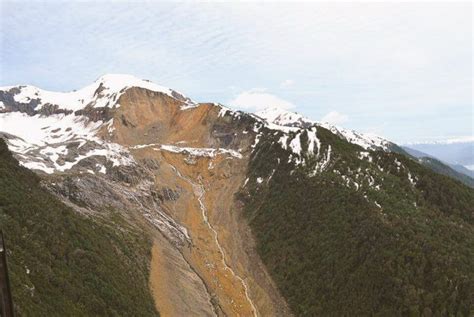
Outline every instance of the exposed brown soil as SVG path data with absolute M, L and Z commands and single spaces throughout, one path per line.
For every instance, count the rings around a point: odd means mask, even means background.
M 230 131 L 225 120 L 218 115 L 219 108 L 209 103 L 187 110 L 180 110 L 180 103 L 162 95 L 138 89 L 131 89 L 119 100 L 120 106 L 114 116 L 114 133 L 107 135 L 116 142 L 129 147 L 136 160 L 152 159 L 160 164 L 155 173 L 155 186 L 157 190 L 168 188 L 178 193 L 178 198 L 163 201 L 161 207 L 165 212 L 188 230 L 191 242 L 188 246 L 178 247 L 170 243 L 162 237 L 156 239 L 152 252 L 150 283 L 158 310 L 164 316 L 210 316 L 214 315 L 237 316 L 289 316 L 290 312 L 256 253 L 251 232 L 234 197 L 244 181 L 248 160 L 248 150 L 253 141 L 252 136 L 240 134 L 236 131 Z M 227 148 L 242 149 L 243 158 L 236 158 L 224 153 L 213 157 L 190 157 L 186 154 L 171 153 L 160 149 L 161 143 L 200 148 L 226 147 L 219 136 L 226 134 Z M 220 129 L 218 136 L 215 129 Z
M 150 278 L 150 285 L 157 309 L 161 316 L 216 316 L 211 300 L 203 282 L 184 259 L 177 249 L 173 247 L 163 238 L 157 238 L 154 243 L 152 250 L 152 256 Z
M 286 316 L 290 315 L 289 311 L 263 266 L 255 251 L 250 231 L 243 218 L 241 212 L 236 206 L 234 195 L 243 182 L 243 174 L 240 170 L 246 166 L 245 158 L 241 160 L 224 156 L 219 156 L 213 159 L 202 158 L 194 165 L 185 164 L 185 155 L 161 152 L 163 159 L 171 169 L 176 168 L 181 176 L 176 184 L 183 194 L 178 201 L 167 204 L 169 212 L 179 218 L 180 223 L 187 228 L 192 239 L 192 247 L 183 250 L 184 257 L 202 278 L 215 302 L 215 306 L 229 316 Z M 212 230 L 206 223 L 199 204 L 199 193 L 196 193 L 196 186 L 202 185 L 205 191 L 201 197 L 209 223 L 216 232 Z M 213 168 L 209 170 L 211 160 Z M 216 241 L 216 233 L 219 246 Z

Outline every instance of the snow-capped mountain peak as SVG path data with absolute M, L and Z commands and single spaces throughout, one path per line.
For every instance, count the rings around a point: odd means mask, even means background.
M 174 99 L 181 101 L 181 108 L 195 104 L 189 99 L 170 89 L 130 75 L 109 74 L 101 77 L 91 84 L 79 90 L 68 92 L 52 92 L 28 85 L 4 87 L 0 89 L 0 136 L 6 139 L 10 149 L 19 155 L 20 163 L 27 167 L 49 173 L 66 171 L 87 160 L 95 159 L 91 166 L 102 172 L 107 170 L 105 166 L 130 165 L 134 162 L 127 149 L 100 136 L 100 132 L 111 134 L 114 129 L 113 115 L 109 115 L 100 109 L 84 109 L 87 108 L 120 108 L 119 98 L 128 89 L 136 87 L 163 94 Z
M 261 111 L 254 113 L 259 117 L 271 123 L 282 126 L 300 127 L 313 125 L 315 122 L 305 117 L 298 113 L 289 111 L 280 107 L 270 107 Z
M 69 92 L 54 92 L 45 90 L 29 85 L 0 87 L 0 96 L 14 103 L 27 106 L 32 110 L 37 110 L 46 105 L 55 105 L 64 110 L 76 111 L 92 104 L 94 108 L 120 106 L 117 102 L 122 94 L 129 88 L 137 87 L 164 94 L 188 104 L 193 104 L 192 100 L 177 92 L 169 88 L 158 85 L 148 80 L 140 79 L 132 75 L 116 74 L 108 74 L 100 77 L 93 83 L 83 88 Z M 5 102 L 0 110 L 7 110 Z
M 309 119 L 300 114 L 278 107 L 271 107 L 255 113 L 259 117 L 267 121 L 268 123 L 286 127 L 307 128 L 314 125 L 323 127 L 338 135 L 351 143 L 356 144 L 366 149 L 379 149 L 388 150 L 392 144 L 390 141 L 378 136 L 370 134 L 365 134 L 339 127 L 326 122 L 318 122 Z

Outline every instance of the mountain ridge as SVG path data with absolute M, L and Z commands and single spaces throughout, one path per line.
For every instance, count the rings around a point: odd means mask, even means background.
M 332 311 L 343 315 L 350 311 L 366 314 L 421 314 L 425 310 L 442 314 L 468 311 L 466 300 L 471 279 L 465 265 L 473 257 L 467 250 L 471 242 L 473 191 L 462 184 L 434 173 L 405 154 L 398 146 L 386 140 L 325 124 L 314 123 L 295 114 L 283 115 L 274 111 L 259 115 L 233 110 L 217 103 L 197 103 L 162 92 L 126 85 L 115 89 L 103 85 L 105 99 L 96 104 L 90 102 L 73 111 L 34 98 L 14 100 L 14 91 L 0 92 L 3 109 L 0 113 L 0 132 L 19 163 L 38 172 L 42 186 L 80 214 L 96 221 L 118 213 L 127 224 L 144 228 L 143 234 L 153 242 L 150 277 L 150 290 L 157 310 L 164 315 L 257 316 L 326 315 Z M 442 284 L 441 262 L 450 260 L 453 264 L 449 277 L 455 277 L 453 285 L 443 288 L 442 294 L 432 294 L 429 284 L 417 278 L 417 266 L 404 261 L 406 256 L 417 260 Z M 404 244 L 414 241 L 409 255 L 396 242 L 396 234 L 402 234 Z M 384 288 L 385 297 L 372 291 L 385 283 L 393 287 Z M 329 270 L 325 258 L 331 259 L 341 270 Z M 420 241 L 436 251 L 426 255 Z M 375 288 L 362 288 L 366 279 Z M 316 286 L 310 290 L 305 286 L 308 280 Z M 373 236 L 381 237 L 380 243 L 373 244 Z M 428 219 L 435 219 L 436 227 L 431 228 Z M 116 224 L 116 231 L 124 230 L 124 224 Z M 389 267 L 386 275 L 376 268 Z M 462 290 L 452 296 L 452 286 Z M 342 283 L 349 276 L 354 283 Z M 454 302 L 445 302 L 450 293 Z M 346 253 L 330 253 L 336 248 Z M 427 263 L 436 267 L 433 274 Z
M 0 101 L 4 105 L 0 112 L 4 114 L 0 119 L 1 131 L 14 151 L 23 154 L 19 158 L 20 162 L 31 168 L 36 168 L 48 173 L 59 171 L 72 167 L 83 159 L 98 153 L 104 154 L 116 165 L 121 157 L 128 157 L 127 149 L 114 143 L 101 142 L 102 136 L 113 135 L 116 123 L 113 117 L 113 112 L 120 112 L 120 100 L 122 96 L 132 94 L 135 89 L 143 89 L 152 94 L 161 94 L 166 98 L 173 99 L 172 103 L 179 105 L 176 111 L 185 111 L 198 107 L 216 107 L 221 117 L 228 113 L 234 116 L 248 115 L 243 112 L 233 110 L 219 104 L 195 103 L 190 99 L 167 88 L 127 75 L 104 75 L 94 83 L 82 89 L 68 93 L 54 93 L 48 92 L 46 100 L 42 100 L 42 95 L 31 89 L 24 91 L 17 87 L 8 87 L 0 89 Z M 360 145 L 366 148 L 382 148 L 386 150 L 394 144 L 381 138 L 368 136 L 326 124 L 319 124 L 297 114 L 298 121 L 294 122 L 287 121 L 296 115 L 289 112 L 282 112 L 277 117 L 284 116 L 288 117 L 286 122 L 273 122 L 276 118 L 262 118 L 263 113 L 252 115 L 255 121 L 266 125 L 275 130 L 294 131 L 312 125 L 321 125 L 344 137 L 349 141 Z M 94 143 L 97 150 L 85 152 L 78 151 L 77 161 L 61 165 L 54 162 L 50 163 L 44 153 L 54 153 L 53 158 L 60 157 L 67 150 L 63 147 L 58 149 L 44 146 L 59 140 L 63 143 Z M 25 159 L 27 152 L 40 152 L 41 160 L 32 162 Z M 52 99 L 51 95 L 58 94 L 65 97 L 59 97 L 57 102 Z M 88 98 L 77 98 L 78 95 L 83 96 L 88 95 Z M 39 146 L 37 151 L 32 150 L 35 146 Z M 27 130 L 21 129 L 28 126 Z M 37 157 L 39 153 L 33 153 Z M 69 105 L 70 100 L 73 104 Z
M 95 107 L 105 107 L 109 106 L 109 102 L 116 103 L 111 106 L 120 106 L 117 102 L 121 93 L 130 88 L 138 87 L 165 94 L 173 98 L 184 100 L 192 104 L 192 100 L 177 92 L 166 87 L 155 84 L 148 80 L 140 79 L 131 75 L 119 74 L 107 74 L 100 77 L 93 83 L 80 89 L 67 92 L 59 92 L 47 91 L 37 87 L 29 85 L 18 85 L 14 86 L 0 87 L 0 91 L 5 95 L 9 92 L 13 100 L 19 103 L 33 103 L 35 108 L 46 104 L 59 105 L 61 109 L 74 111 L 82 109 L 93 102 Z M 6 105 L 3 105 L 4 110 Z

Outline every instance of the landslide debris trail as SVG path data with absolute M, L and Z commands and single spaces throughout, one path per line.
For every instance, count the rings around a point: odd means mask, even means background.
M 171 166 L 177 175 L 179 177 L 191 185 L 194 191 L 194 195 L 198 200 L 202 216 L 204 222 L 212 233 L 214 237 L 214 240 L 218 250 L 221 255 L 221 261 L 224 267 L 224 269 L 228 271 L 241 283 L 245 293 L 245 296 L 252 310 L 253 316 L 256 317 L 258 316 L 257 310 L 254 304 L 249 295 L 248 286 L 244 280 L 227 264 L 225 257 L 225 252 L 220 243 L 218 237 L 218 233 L 210 223 L 208 219 L 207 210 L 203 200 L 205 193 L 205 189 L 201 182 L 198 184 L 192 181 L 187 177 L 183 176 L 175 166 Z

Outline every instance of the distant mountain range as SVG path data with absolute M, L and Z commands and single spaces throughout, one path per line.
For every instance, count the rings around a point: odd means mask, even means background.
M 445 163 L 458 172 L 474 178 L 474 140 L 460 140 L 456 142 L 443 142 L 421 143 L 416 143 L 404 145 L 403 148 L 412 155 L 418 158 L 425 157 L 429 157 L 437 159 Z

